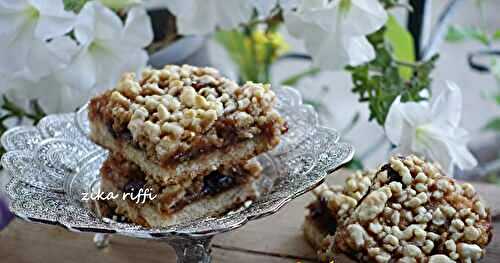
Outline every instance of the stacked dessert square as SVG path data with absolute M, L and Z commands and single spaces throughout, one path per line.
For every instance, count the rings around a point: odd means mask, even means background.
M 89 116 L 92 140 L 111 152 L 101 168 L 101 191 L 123 194 L 149 188 L 157 197 L 144 203 L 139 203 L 118 198 L 99 202 L 99 209 L 105 216 L 120 215 L 135 223 L 150 227 L 163 226 L 201 217 L 218 215 L 256 197 L 255 182 L 259 179 L 262 168 L 252 157 L 272 149 L 280 142 L 280 137 L 287 129 L 286 123 L 273 108 L 276 98 L 269 85 L 247 83 L 241 86 L 222 76 L 214 68 L 202 68 L 186 65 L 168 65 L 159 70 L 145 69 L 137 80 L 133 73 L 124 74 L 116 87 L 92 99 L 89 106 Z

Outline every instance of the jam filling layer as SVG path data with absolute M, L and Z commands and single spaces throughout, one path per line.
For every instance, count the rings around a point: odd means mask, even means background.
M 178 190 L 183 193 L 180 197 L 177 192 L 164 194 L 164 189 L 170 186 L 165 186 L 151 185 L 146 182 L 146 175 L 135 165 L 128 162 L 124 162 L 119 157 L 115 157 L 115 159 L 107 160 L 101 168 L 101 175 L 108 180 L 112 182 L 113 186 L 123 193 L 130 193 L 137 196 L 139 189 L 151 188 L 153 194 L 159 194 L 155 200 L 150 200 L 146 203 L 162 203 L 161 207 L 162 212 L 167 213 L 173 213 L 198 200 L 208 197 L 217 195 L 236 186 L 244 184 L 250 181 L 255 176 L 241 169 L 235 169 L 228 173 L 217 170 L 212 172 L 206 176 L 195 178 L 189 186 L 183 189 Z

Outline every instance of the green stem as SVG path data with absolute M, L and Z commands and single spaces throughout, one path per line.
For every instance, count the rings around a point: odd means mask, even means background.
M 257 68 L 258 68 L 257 54 L 256 45 L 255 41 L 252 36 L 252 31 L 253 33 L 252 27 L 248 26 L 244 26 L 244 31 L 250 42 L 250 46 L 251 58 L 253 63 L 250 66 L 251 72 L 249 72 L 250 76 L 247 76 L 248 80 L 255 81 L 259 82 L 258 76 L 258 72 Z
M 397 64 L 395 65 L 409 67 L 415 69 L 419 67 L 420 65 L 420 63 L 414 63 L 402 61 L 394 59 L 394 62 Z

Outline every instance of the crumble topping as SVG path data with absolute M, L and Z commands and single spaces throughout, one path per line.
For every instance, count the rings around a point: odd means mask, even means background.
M 259 84 L 248 82 L 241 86 L 219 74 L 218 70 L 207 67 L 203 68 L 186 65 L 180 66 L 168 65 L 161 69 L 145 69 L 140 79 L 136 79 L 135 74 L 131 73 L 124 74 L 115 88 L 93 99 L 90 108 L 90 120 L 100 118 L 109 124 L 115 134 L 125 133 L 137 145 L 142 148 L 147 148 L 149 155 L 161 160 L 171 158 L 191 150 L 199 150 L 209 146 L 220 147 L 224 145 L 227 138 L 232 137 L 232 141 L 244 140 L 259 135 L 265 135 L 269 140 L 272 147 L 280 141 L 278 136 L 286 131 L 286 123 L 273 108 L 276 98 L 269 84 Z M 200 145 L 193 148 L 193 143 Z
M 344 187 L 336 185 L 329 186 L 324 183 L 312 191 L 320 199 L 324 200 L 328 209 L 333 217 L 340 222 L 346 219 L 351 213 L 361 199 L 368 191 L 373 179 L 377 172 L 373 170 L 363 171 L 357 171 L 351 174 L 346 178 Z
M 330 187 L 323 185 L 314 191 L 319 199 L 326 203 L 331 220 L 337 226 L 334 233 L 330 233 L 323 241 L 318 253 L 321 260 L 331 259 L 336 251 L 356 256 L 358 260 L 373 262 L 477 262 L 485 253 L 485 248 L 491 239 L 492 231 L 490 211 L 476 193 L 473 186 L 467 183 L 461 184 L 443 175 L 438 166 L 412 155 L 407 157 L 391 157 L 388 163 L 375 172 L 356 173 L 348 177 L 345 187 Z

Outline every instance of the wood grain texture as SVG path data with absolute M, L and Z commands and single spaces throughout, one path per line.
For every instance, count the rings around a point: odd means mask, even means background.
M 97 262 L 115 263 L 138 262 L 146 263 L 153 262 L 171 263 L 175 262 L 175 255 L 173 250 L 165 243 L 119 236 L 113 236 L 110 247 L 100 250 L 95 247 L 92 241 L 92 234 L 84 233 L 72 233 L 60 227 L 29 223 L 16 219 L 7 228 L 0 232 L 0 263 L 22 263 Z M 302 237 L 302 231 L 301 227 L 305 213 L 304 208 L 312 198 L 308 193 L 292 202 L 276 214 L 250 223 L 237 230 L 214 237 L 212 253 L 214 262 L 240 262 L 244 263 L 265 262 L 315 262 L 315 253 Z M 491 206 L 495 215 L 500 215 L 500 188 L 490 185 L 475 183 L 476 188 Z M 495 231 L 493 239 L 488 248 L 487 255 L 482 262 L 500 262 L 500 221 L 494 223 Z M 345 174 L 341 172 L 327 178 L 330 183 L 338 183 L 343 181 Z M 336 262 L 346 263 L 351 261 L 343 256 L 338 256 Z

